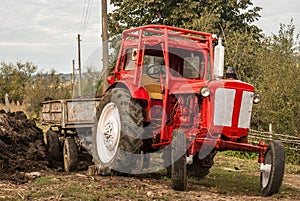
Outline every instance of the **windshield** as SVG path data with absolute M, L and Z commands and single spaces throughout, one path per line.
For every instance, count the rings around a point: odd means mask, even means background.
M 205 57 L 203 53 L 198 51 L 184 50 L 185 49 L 170 48 L 169 61 L 170 59 L 170 67 L 171 73 L 173 76 L 186 78 L 197 78 L 202 79 L 204 75 L 205 65 Z
M 169 60 L 170 72 L 172 76 L 190 79 L 204 79 L 205 73 L 206 64 L 209 65 L 209 59 L 206 55 L 206 52 L 202 49 L 198 51 L 178 48 L 169 47 Z M 161 73 L 164 79 L 166 71 L 165 64 L 165 58 L 160 44 L 155 46 L 146 46 L 143 59 L 143 74 L 147 74 L 153 77 L 159 78 Z M 125 70 L 134 70 L 136 62 L 132 60 L 132 52 L 135 50 L 131 48 L 126 51 L 126 55 Z

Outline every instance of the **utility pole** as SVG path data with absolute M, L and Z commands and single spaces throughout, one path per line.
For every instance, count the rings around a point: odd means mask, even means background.
M 104 69 L 103 78 L 103 84 L 102 82 L 104 89 L 108 87 L 108 82 L 107 84 L 106 80 L 109 74 L 109 62 L 108 53 L 109 55 L 108 46 L 108 42 L 109 38 L 108 33 L 108 23 L 107 6 L 107 0 L 101 0 L 102 2 L 102 40 L 103 50 L 102 48 L 103 54 L 103 71 Z
M 83 96 L 82 95 L 82 87 L 81 72 L 81 43 L 80 34 L 78 34 L 78 39 L 77 37 L 78 41 L 78 63 L 79 79 L 79 97 Z
M 73 66 L 72 70 L 71 81 L 72 90 L 74 86 L 75 74 L 75 61 L 73 58 L 72 63 L 72 68 Z

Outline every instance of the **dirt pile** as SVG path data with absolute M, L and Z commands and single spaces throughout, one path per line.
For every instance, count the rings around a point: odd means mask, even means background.
M 46 168 L 48 163 L 46 158 L 45 149 L 43 138 L 43 133 L 41 129 L 37 127 L 34 121 L 27 119 L 26 115 L 22 112 L 18 112 L 6 114 L 5 115 L 4 111 L 0 111 L 0 180 L 8 180 L 19 183 L 27 182 L 30 178 L 26 177 L 26 173 L 42 170 Z

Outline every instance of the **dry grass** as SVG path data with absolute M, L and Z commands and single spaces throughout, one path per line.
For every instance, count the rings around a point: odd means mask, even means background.
M 297 175 L 287 174 L 283 185 L 279 194 L 274 195 L 270 197 L 261 197 L 259 189 L 259 174 L 257 160 L 252 160 L 240 159 L 235 157 L 217 154 L 215 164 L 212 168 L 211 172 L 205 179 L 201 180 L 190 178 L 188 180 L 188 188 L 186 192 L 178 192 L 171 189 L 170 184 L 170 179 L 163 173 L 159 173 L 148 176 L 129 177 L 117 176 L 108 177 L 96 176 L 86 176 L 85 172 L 68 174 L 53 172 L 43 172 L 44 176 L 36 179 L 30 183 L 22 185 L 4 184 L 0 183 L 1 188 L 0 195 L 0 200 L 213 200 L 279 200 L 300 200 L 300 190 L 297 186 Z M 286 170 L 293 169 L 288 164 Z

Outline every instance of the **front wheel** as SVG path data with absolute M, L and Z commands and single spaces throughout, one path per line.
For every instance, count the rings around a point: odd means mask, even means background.
M 172 162 L 171 169 L 171 177 L 172 187 L 174 190 L 178 190 L 182 191 L 186 190 L 187 182 L 187 172 L 186 151 L 186 138 L 185 133 L 181 130 L 174 130 L 172 136 L 173 134 L 173 138 L 171 146 L 171 158 Z
M 273 193 L 278 193 L 283 180 L 285 164 L 285 153 L 284 146 L 282 142 L 278 140 L 273 140 L 270 144 L 266 153 L 265 154 L 265 162 L 263 165 L 262 163 L 260 181 L 261 191 L 264 196 L 269 196 L 275 194 Z

